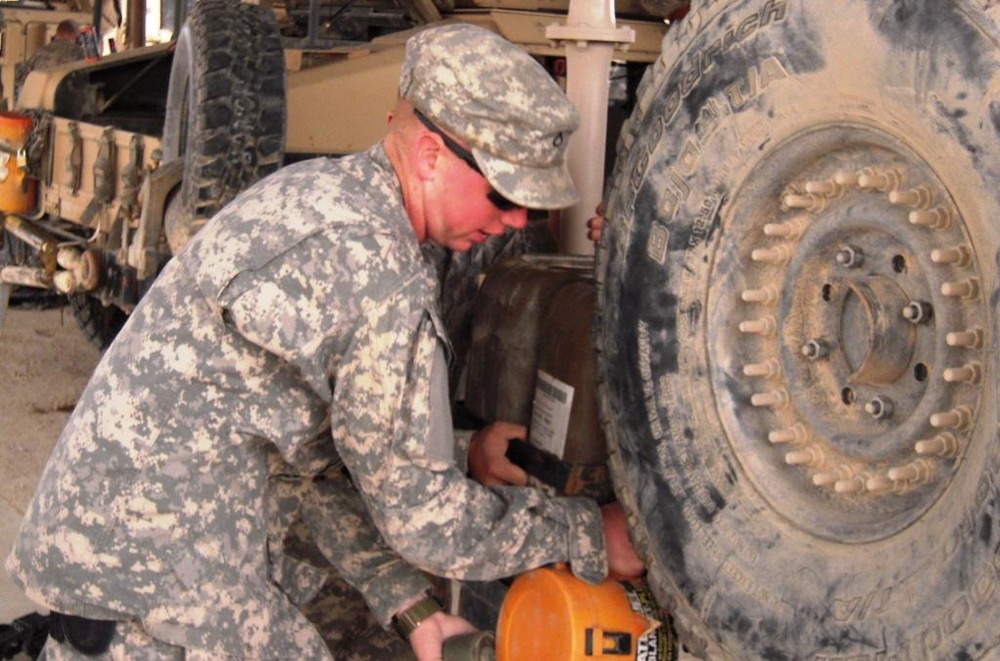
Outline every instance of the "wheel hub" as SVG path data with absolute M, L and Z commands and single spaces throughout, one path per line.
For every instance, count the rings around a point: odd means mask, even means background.
M 984 336 L 988 315 L 979 284 L 982 278 L 974 246 L 962 215 L 947 186 L 921 160 L 884 135 L 867 144 L 850 143 L 832 135 L 806 138 L 801 155 L 822 142 L 829 148 L 808 163 L 796 159 L 796 147 L 785 150 L 790 164 L 778 170 L 786 176 L 769 199 L 752 183 L 733 207 L 746 211 L 745 233 L 737 239 L 735 270 L 723 269 L 731 299 L 717 306 L 713 319 L 733 315 L 740 321 L 715 344 L 717 359 L 730 362 L 724 372 L 737 374 L 738 391 L 731 382 L 716 381 L 738 403 L 727 424 L 735 430 L 729 437 L 762 491 L 782 511 L 818 533 L 841 536 L 849 520 L 859 541 L 870 538 L 856 519 L 869 519 L 873 530 L 889 519 L 906 526 L 928 507 L 952 479 L 977 417 L 985 371 Z M 842 514 L 814 525 L 808 506 L 790 505 L 805 495 L 806 503 Z M 739 410 L 740 392 L 748 392 L 750 408 Z

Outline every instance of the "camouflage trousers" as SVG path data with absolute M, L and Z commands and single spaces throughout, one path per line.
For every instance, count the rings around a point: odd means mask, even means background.
M 330 650 L 332 657 L 338 661 L 383 661 L 390 658 L 402 661 L 414 658 L 410 646 L 397 635 L 382 628 L 371 613 L 360 595 L 337 576 L 332 575 L 316 598 L 304 607 L 303 612 L 322 635 Z M 95 659 L 119 660 L 138 659 L 153 661 L 213 661 L 219 657 L 214 653 L 176 646 L 153 638 L 138 621 L 118 623 L 109 650 L 100 656 L 85 655 L 66 643 L 60 643 L 49 637 L 39 659 L 43 661 L 91 661 Z M 295 650 L 289 650 L 289 658 L 295 658 Z

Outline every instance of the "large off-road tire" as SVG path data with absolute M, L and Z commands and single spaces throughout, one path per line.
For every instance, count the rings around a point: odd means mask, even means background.
M 127 314 L 121 309 L 115 306 L 107 306 L 94 297 L 83 294 L 70 294 L 68 298 L 71 311 L 78 326 L 90 343 L 102 350 L 106 349 L 115 338 L 127 320 Z
M 162 144 L 165 163 L 181 157 L 186 162 L 179 196 L 181 207 L 165 222 L 171 248 L 176 252 L 201 225 L 246 187 L 280 167 L 284 152 L 285 99 L 284 56 L 277 22 L 270 9 L 233 0 L 198 0 L 178 37 L 171 74 Z
M 667 34 L 661 59 L 645 76 L 636 113 L 625 129 L 607 208 L 609 220 L 599 261 L 601 398 L 616 482 L 656 593 L 693 651 L 711 658 L 780 659 L 977 658 L 995 652 L 1000 638 L 1000 446 L 997 409 L 997 324 L 1000 191 L 1000 12 L 986 3 L 931 0 L 736 0 L 700 3 Z

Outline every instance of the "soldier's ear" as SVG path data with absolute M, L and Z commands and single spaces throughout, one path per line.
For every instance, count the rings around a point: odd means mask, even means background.
M 439 175 L 440 166 L 442 162 L 443 144 L 439 137 L 429 132 L 420 132 L 413 144 L 416 170 L 419 177 L 424 180 L 432 179 Z

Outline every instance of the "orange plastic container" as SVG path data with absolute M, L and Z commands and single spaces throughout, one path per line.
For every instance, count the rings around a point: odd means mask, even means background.
M 574 577 L 567 569 L 560 566 L 534 570 L 521 575 L 514 581 L 503 602 L 497 628 L 497 661 L 586 661 L 597 659 L 664 661 L 676 658 L 676 651 L 668 626 L 659 624 L 665 621 L 649 592 L 643 587 L 611 580 L 592 586 Z
M 0 186 L 0 211 L 7 213 L 22 213 L 34 209 L 36 201 L 37 183 L 34 179 L 27 177 L 24 170 L 19 167 L 16 154 L 25 147 L 33 124 L 31 117 L 11 112 L 2 112 L 0 116 Z

